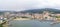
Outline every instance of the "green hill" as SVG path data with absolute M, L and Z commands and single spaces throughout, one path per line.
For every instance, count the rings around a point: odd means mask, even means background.
M 47 11 L 55 13 L 60 13 L 60 10 L 51 8 L 44 8 L 40 9 L 36 9 L 26 10 L 20 12 L 23 13 L 42 13 L 43 11 Z

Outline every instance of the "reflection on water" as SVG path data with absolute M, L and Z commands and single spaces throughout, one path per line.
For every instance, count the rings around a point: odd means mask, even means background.
M 13 20 L 15 21 L 8 22 L 10 23 L 9 27 L 60 27 L 60 24 L 57 24 L 51 25 L 52 22 L 50 21 L 44 21 L 32 20 L 19 20 L 21 21 L 17 20 Z

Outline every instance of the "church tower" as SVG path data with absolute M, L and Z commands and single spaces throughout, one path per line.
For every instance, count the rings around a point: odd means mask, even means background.
M 50 19 L 50 15 L 49 17 L 50 14 L 48 10 L 49 9 L 45 9 L 45 11 L 43 11 L 43 19 L 48 20 Z

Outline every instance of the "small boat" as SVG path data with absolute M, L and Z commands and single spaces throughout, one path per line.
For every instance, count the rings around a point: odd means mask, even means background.
M 52 24 L 50 25 L 59 24 L 60 22 L 54 22 L 49 24 Z
M 53 23 L 49 23 L 52 25 L 52 24 L 56 24 L 54 21 Z

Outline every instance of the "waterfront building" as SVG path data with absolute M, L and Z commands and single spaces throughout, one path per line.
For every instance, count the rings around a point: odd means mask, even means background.
M 4 18 L 0 16 L 0 23 L 2 23 L 4 19 Z

